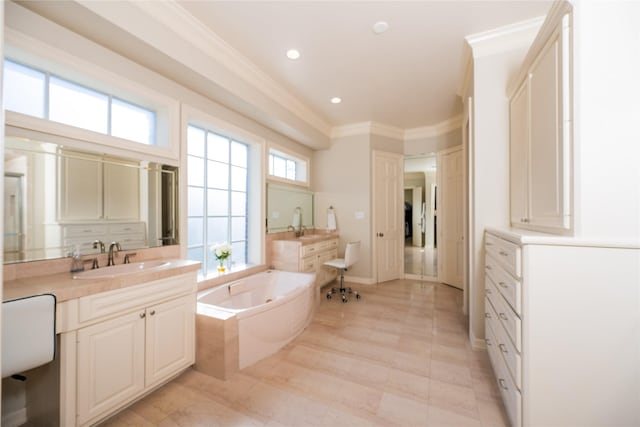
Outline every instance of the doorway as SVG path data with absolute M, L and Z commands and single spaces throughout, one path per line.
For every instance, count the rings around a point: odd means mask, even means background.
M 4 178 L 4 261 L 18 261 L 22 259 L 23 253 L 24 220 L 23 217 L 24 212 L 23 207 L 23 196 L 22 192 L 24 175 L 16 173 L 5 173 Z
M 404 269 L 405 277 L 422 280 L 437 280 L 438 275 L 437 266 L 438 262 L 437 217 L 437 158 L 435 154 L 430 155 L 412 156 L 405 157 L 404 168 Z

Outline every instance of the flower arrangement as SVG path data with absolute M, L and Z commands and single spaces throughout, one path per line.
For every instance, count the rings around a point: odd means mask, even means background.
M 224 261 L 225 260 L 230 257 L 231 253 L 231 246 L 227 242 L 215 244 L 211 246 L 211 250 L 213 253 L 214 257 L 218 260 L 219 264 L 218 269 L 219 272 L 225 272 Z

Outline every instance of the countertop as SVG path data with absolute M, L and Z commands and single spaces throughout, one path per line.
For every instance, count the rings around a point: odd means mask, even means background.
M 279 239 L 273 240 L 275 241 L 299 242 L 302 245 L 307 245 L 336 238 L 338 238 L 338 234 L 310 234 L 299 237 Z
M 487 227 L 486 231 L 519 245 L 535 245 L 568 246 L 599 247 L 630 249 L 640 249 L 640 244 L 637 239 L 621 240 L 617 240 L 597 238 L 589 238 L 548 234 L 513 228 L 501 228 Z
M 200 263 L 196 261 L 177 259 L 168 259 L 165 265 L 148 270 L 135 272 L 111 278 L 81 279 L 73 279 L 73 273 L 69 272 L 49 275 L 44 275 L 7 281 L 3 282 L 3 301 L 11 300 L 35 295 L 51 293 L 56 296 L 57 303 L 93 294 L 127 287 L 151 281 L 179 275 L 185 273 L 196 271 L 200 268 Z

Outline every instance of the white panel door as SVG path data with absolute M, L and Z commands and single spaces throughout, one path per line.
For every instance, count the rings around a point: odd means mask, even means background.
M 174 374 L 181 369 L 185 368 L 194 363 L 195 347 L 194 349 L 195 311 L 196 302 L 193 294 L 147 308 L 146 313 L 147 322 L 146 327 L 146 371 L 145 386 L 150 386 Z
M 403 273 L 402 261 L 404 240 L 403 226 L 404 222 L 403 187 L 404 180 L 403 169 L 403 156 L 399 154 L 373 151 L 373 175 L 374 179 L 373 190 L 375 249 L 375 272 L 378 282 L 382 282 L 400 278 Z
M 441 262 L 438 276 L 440 281 L 461 289 L 463 288 L 464 265 L 463 244 L 464 235 L 463 222 L 464 213 L 463 208 L 463 163 L 462 150 L 457 150 L 444 154 L 441 159 L 441 204 L 438 216 L 441 226 L 441 238 L 438 255 Z
M 423 187 L 412 187 L 412 245 L 416 247 L 423 247 L 423 229 L 425 220 L 424 213 L 423 191 Z
M 82 424 L 127 402 L 144 389 L 145 323 L 145 313 L 142 310 L 78 330 L 77 359 L 77 423 Z
M 83 154 L 83 158 L 74 158 L 72 152 L 65 152 L 66 157 L 60 157 L 60 163 L 59 216 L 61 220 L 99 220 L 103 218 L 103 172 L 99 157 L 90 157 Z

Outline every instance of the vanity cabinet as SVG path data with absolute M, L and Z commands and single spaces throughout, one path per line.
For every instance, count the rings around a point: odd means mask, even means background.
M 58 319 L 63 330 L 61 336 L 62 353 L 61 382 L 61 424 L 82 426 L 95 424 L 147 392 L 168 380 L 195 362 L 195 314 L 197 285 L 195 272 L 121 289 L 90 295 L 63 303 Z
M 322 264 L 327 261 L 337 258 L 338 238 L 329 238 L 318 241 L 290 240 L 277 240 L 273 241 L 273 256 L 272 263 L 275 268 L 280 270 L 312 273 L 316 273 L 316 285 L 319 288 L 333 281 L 337 276 L 337 272 L 335 268 L 327 267 Z
M 556 231 L 569 230 L 571 226 L 570 156 L 572 142 L 570 129 L 571 125 L 570 60 L 571 52 L 569 38 L 569 15 L 565 15 L 535 56 L 510 98 L 510 193 L 511 223 L 515 226 L 543 231 Z

